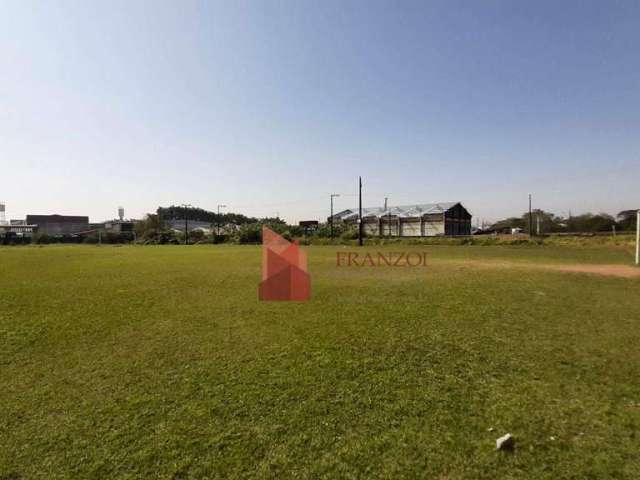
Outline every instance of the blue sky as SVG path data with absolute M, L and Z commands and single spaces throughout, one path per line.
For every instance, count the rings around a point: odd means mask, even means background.
M 640 2 L 535 1 L 349 2 L 340 1 L 170 2 L 28 2 L 2 2 L 0 34 L 0 193 L 11 219 L 30 213 L 88 214 L 95 221 L 115 217 L 117 205 L 124 205 L 128 216 L 138 217 L 163 205 L 187 203 L 215 210 L 217 204 L 227 204 L 230 210 L 258 216 L 279 214 L 290 221 L 327 217 L 330 192 L 341 193 L 336 210 L 356 205 L 357 175 L 363 175 L 365 206 L 381 205 L 387 195 L 391 204 L 462 200 L 476 218 L 495 219 L 525 212 L 528 192 L 534 194 L 534 206 L 561 214 L 638 208 L 640 200 Z

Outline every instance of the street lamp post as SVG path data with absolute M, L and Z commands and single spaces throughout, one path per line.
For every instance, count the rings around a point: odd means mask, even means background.
M 220 226 L 220 208 L 226 208 L 226 205 L 219 204 L 218 206 L 217 204 L 217 224 L 216 235 L 219 236 Z
M 333 222 L 334 222 L 333 215 L 333 198 L 341 196 L 338 194 L 330 194 L 331 206 L 330 226 L 330 236 L 333 240 L 334 233 Z

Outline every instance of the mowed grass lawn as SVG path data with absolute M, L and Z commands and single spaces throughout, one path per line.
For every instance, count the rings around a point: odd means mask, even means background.
M 307 247 L 314 299 L 303 303 L 270 303 L 257 301 L 261 256 L 259 246 L 60 246 L 0 248 L 0 479 L 169 478 L 349 478 L 506 479 L 515 478 L 640 479 L 640 280 L 527 267 L 533 263 L 632 263 L 630 251 L 563 247 L 366 247 L 365 251 L 427 251 L 427 268 L 336 268 L 336 252 L 357 249 L 334 246 Z M 517 442 L 513 453 L 495 451 L 495 439 L 509 431 Z

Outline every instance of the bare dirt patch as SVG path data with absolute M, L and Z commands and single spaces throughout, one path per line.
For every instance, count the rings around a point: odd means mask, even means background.
M 580 264 L 566 265 L 560 264 L 558 265 L 544 265 L 540 267 L 544 268 L 567 272 L 586 273 L 597 274 L 607 276 L 614 276 L 626 278 L 635 278 L 640 277 L 640 268 L 626 265 L 598 265 Z
M 561 272 L 593 274 L 605 276 L 612 276 L 624 278 L 640 278 L 640 268 L 628 265 L 606 264 L 546 264 L 523 262 L 498 261 L 492 262 L 471 260 L 450 262 L 445 260 L 444 263 L 454 263 L 458 264 L 478 267 L 497 268 L 507 268 L 540 269 L 557 271 Z

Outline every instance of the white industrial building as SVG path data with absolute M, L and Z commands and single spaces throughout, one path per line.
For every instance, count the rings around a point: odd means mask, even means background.
M 363 231 L 370 236 L 389 236 L 412 237 L 439 236 L 458 236 L 471 235 L 471 215 L 460 202 L 445 202 L 441 203 L 435 203 L 382 207 L 370 207 L 362 209 Z M 359 216 L 358 208 L 341 211 L 333 216 L 334 225 L 341 224 L 353 225 L 357 224 Z M 327 220 L 331 223 L 331 217 Z

